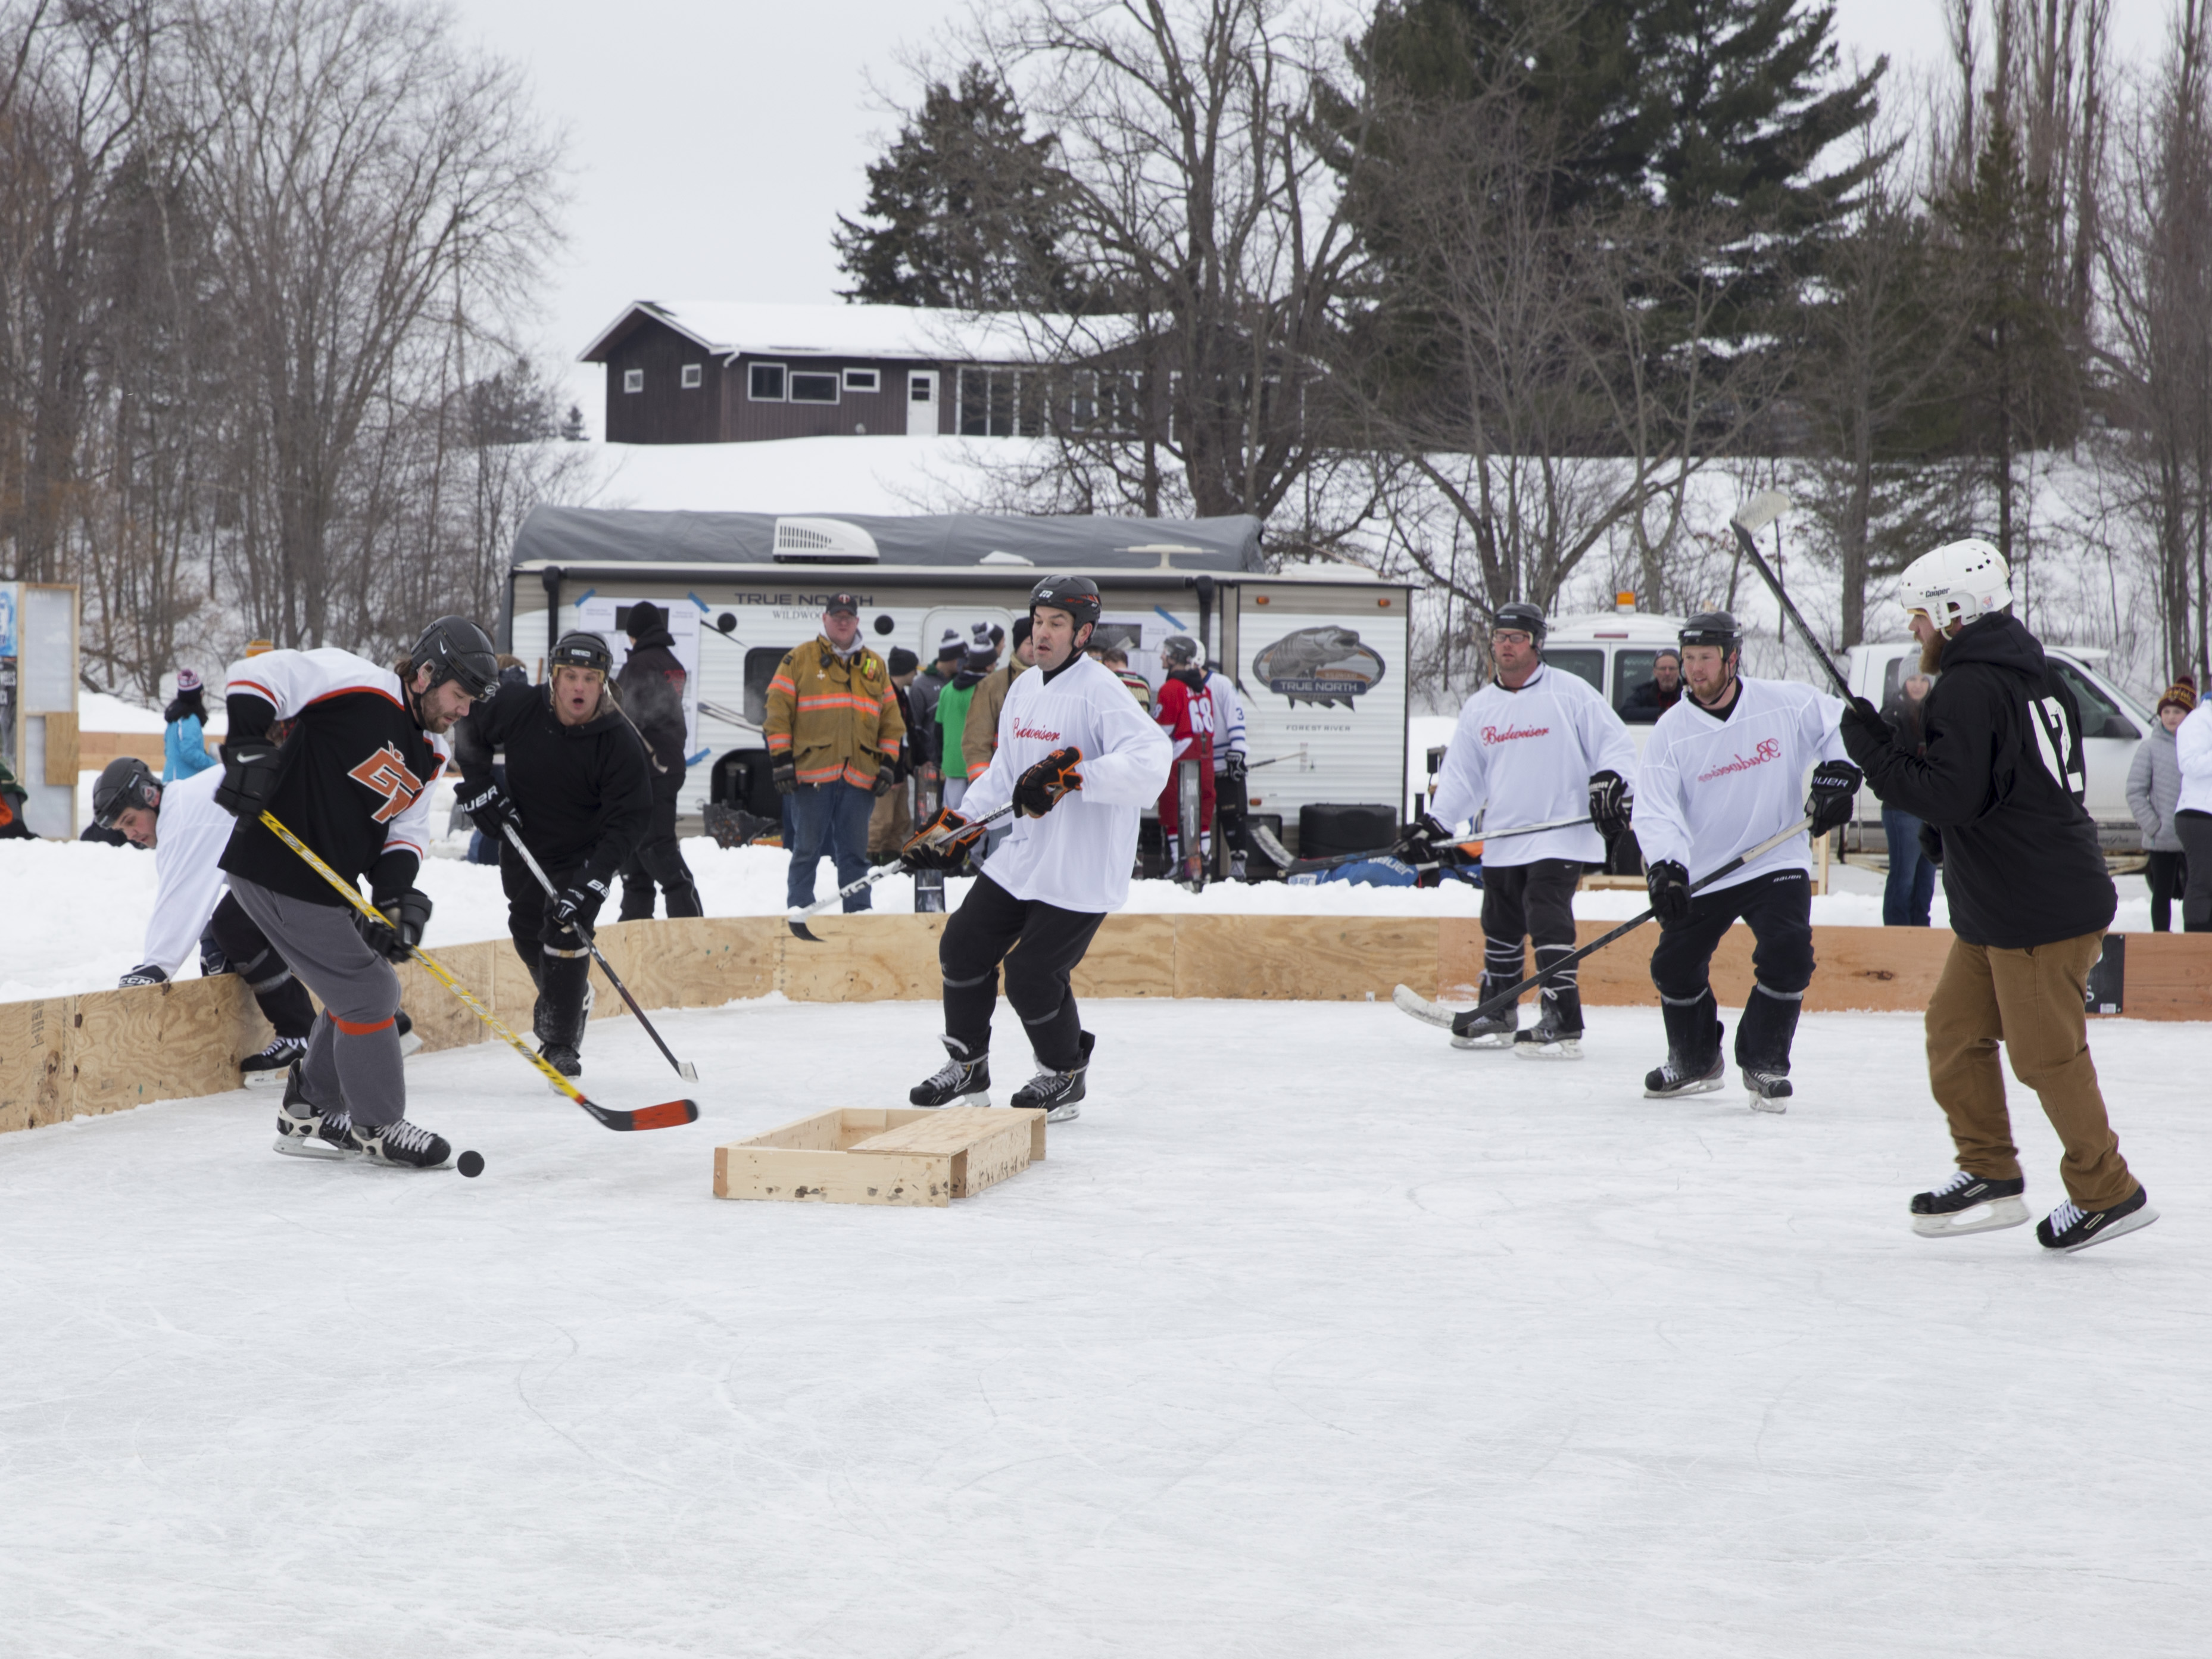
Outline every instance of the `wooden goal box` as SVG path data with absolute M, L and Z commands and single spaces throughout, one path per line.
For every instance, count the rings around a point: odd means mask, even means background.
M 840 1109 L 803 1118 L 753 1138 L 715 1148 L 714 1194 L 723 1198 L 945 1207 L 956 1197 L 969 1197 L 1007 1179 L 1046 1156 L 1046 1114 L 1042 1109 Z

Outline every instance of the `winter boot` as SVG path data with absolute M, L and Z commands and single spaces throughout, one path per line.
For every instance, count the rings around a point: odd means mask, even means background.
M 1042 1067 L 1034 1078 L 1015 1092 L 1010 1103 L 1014 1109 L 1046 1109 L 1048 1123 L 1072 1121 L 1079 1116 L 1079 1103 L 1085 1097 L 1085 1076 L 1095 1042 L 1095 1036 L 1086 1031 L 1079 1034 L 1080 1054 L 1077 1066 L 1066 1073 Z
M 349 1134 L 353 1146 L 370 1162 L 387 1167 L 423 1170 L 443 1169 L 450 1163 L 451 1147 L 442 1138 L 403 1119 L 392 1123 L 374 1127 L 352 1125 Z
M 260 1051 L 245 1057 L 240 1065 L 242 1083 L 248 1087 L 281 1086 L 286 1084 L 291 1066 L 304 1058 L 307 1046 L 305 1038 L 291 1038 L 277 1036 Z
M 967 1060 L 965 1046 L 947 1034 L 941 1038 L 949 1055 L 947 1063 L 909 1091 L 909 1102 L 915 1107 L 933 1109 L 955 1105 L 988 1107 L 990 1082 L 987 1052 Z
M 1935 1237 L 2002 1229 L 2024 1224 L 2029 1218 L 2023 1199 L 2025 1179 L 2017 1177 L 2008 1180 L 1976 1176 L 1959 1170 L 1935 1188 L 1915 1194 L 1910 1201 L 1913 1231 L 1923 1237 Z
M 1724 1028 L 1717 1017 L 1717 1004 L 1709 988 L 1693 1000 L 1678 1001 L 1662 996 L 1662 1012 L 1669 1042 L 1667 1061 L 1646 1074 L 1645 1097 L 1663 1098 L 1717 1091 L 1723 1086 L 1725 1064 L 1720 1050 Z
M 2151 1224 L 2158 1218 L 2158 1212 L 2148 1206 L 2146 1190 L 2139 1185 L 2135 1193 L 2119 1203 L 2104 1210 L 2084 1212 L 2069 1201 L 2063 1203 L 2036 1227 L 2038 1242 L 2049 1250 L 2072 1253 Z
M 356 1150 L 351 1139 L 349 1115 L 343 1107 L 333 1112 L 324 1112 L 306 1097 L 301 1078 L 302 1063 L 295 1062 L 285 1075 L 285 1088 L 277 1121 L 276 1152 L 293 1156 L 331 1159 L 351 1157 Z
M 1786 1111 L 1793 1091 L 1789 1080 L 1790 1054 L 1804 993 L 1780 993 L 1756 982 L 1738 1030 L 1735 1052 L 1752 1109 L 1779 1114 Z

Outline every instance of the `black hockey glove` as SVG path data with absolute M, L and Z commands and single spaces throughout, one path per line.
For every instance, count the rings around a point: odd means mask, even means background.
M 1248 784 L 1248 758 L 1244 752 L 1232 749 L 1225 755 L 1222 774 L 1222 783 L 1237 796 L 1237 804 L 1240 808 L 1245 805 L 1243 798 Z
M 496 781 L 488 781 L 482 789 L 465 797 L 458 803 L 478 831 L 496 845 L 505 843 L 505 830 L 511 825 L 519 835 L 524 827 L 518 809 Z
M 1928 862 L 1940 868 L 1943 860 L 1943 846 L 1940 830 L 1936 826 L 1923 821 L 1917 834 L 1917 843 L 1923 855 Z
M 1632 799 L 1627 782 L 1616 772 L 1607 769 L 1591 775 L 1588 782 L 1589 812 L 1595 828 L 1608 841 L 1627 831 L 1631 825 Z
M 1848 753 L 1863 766 L 1875 754 L 1893 745 L 1895 733 L 1872 703 L 1864 697 L 1855 696 L 1847 700 L 1838 719 L 1838 734 Z
M 1436 865 L 1443 861 L 1447 848 L 1455 850 L 1456 843 L 1450 831 L 1430 815 L 1425 813 L 1401 830 L 1398 849 L 1406 862 L 1418 866 Z
M 1650 866 L 1647 873 L 1647 889 L 1651 908 L 1662 930 L 1678 926 L 1690 918 L 1692 904 L 1688 872 L 1683 866 L 1673 860 L 1662 860 Z
M 1810 822 L 1810 834 L 1817 838 L 1850 821 L 1863 775 L 1858 767 L 1845 762 L 1822 761 L 1814 769 L 1805 809 Z
M 223 744 L 219 751 L 224 776 L 213 794 L 216 804 L 234 816 L 257 818 L 275 793 L 279 777 L 278 745 L 261 739 Z
M 787 758 L 778 762 L 772 768 L 771 775 L 773 785 L 781 794 L 788 795 L 793 793 L 797 787 L 795 763 Z
M 119 979 L 118 985 L 122 988 L 166 983 L 168 977 L 166 972 L 155 965 L 149 963 L 135 968 Z
M 1083 779 L 1078 768 L 1083 758 L 1079 747 L 1064 746 L 1055 750 L 1027 769 L 1018 781 L 1012 793 L 1012 800 L 1018 813 L 1039 819 L 1046 815 L 1070 792 L 1081 789 Z
M 973 844 L 984 834 L 984 828 L 951 809 L 940 809 L 902 848 L 902 860 L 908 870 L 954 870 L 961 865 Z
M 410 960 L 413 947 L 418 946 L 433 909 L 431 897 L 418 889 L 411 888 L 374 904 L 382 921 L 373 921 L 356 909 L 354 913 L 358 928 L 370 946 L 397 963 Z
M 878 757 L 878 769 L 872 787 L 872 795 L 879 799 L 890 793 L 896 784 L 895 764 L 889 757 Z
M 553 904 L 551 915 L 561 929 L 574 932 L 580 918 L 584 919 L 586 926 L 607 897 L 608 889 L 605 880 L 595 876 L 580 879 L 562 891 Z

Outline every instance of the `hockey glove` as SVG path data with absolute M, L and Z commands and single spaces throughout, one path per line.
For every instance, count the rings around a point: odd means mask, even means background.
M 511 826 L 520 834 L 524 827 L 518 810 L 496 781 L 487 781 L 482 789 L 466 796 L 459 802 L 463 812 L 468 816 L 477 830 L 495 845 L 505 843 L 505 828 Z
M 275 793 L 279 777 L 279 750 L 276 744 L 260 739 L 224 744 L 219 750 L 224 776 L 213 794 L 216 804 L 234 816 L 257 818 Z
M 1425 813 L 1401 830 L 1398 850 L 1405 862 L 1419 866 L 1436 865 L 1443 861 L 1444 849 L 1457 847 L 1450 831 L 1428 814 Z
M 1662 860 L 1650 865 L 1647 872 L 1647 889 L 1652 910 L 1662 930 L 1675 927 L 1690 919 L 1692 897 L 1687 871 L 1681 864 L 1670 860 Z
M 1588 784 L 1589 813 L 1595 828 L 1609 842 L 1630 830 L 1632 803 L 1628 784 L 1617 772 L 1606 769 L 1590 776 Z
M 562 930 L 573 932 L 580 918 L 587 926 L 609 894 L 606 882 L 599 877 L 587 877 L 571 884 L 561 893 L 552 906 L 551 916 Z
M 1236 795 L 1240 808 L 1245 804 L 1243 797 L 1248 786 L 1248 758 L 1244 752 L 1233 749 L 1227 751 L 1222 770 L 1222 781 L 1229 791 Z
M 902 862 L 908 870 L 954 870 L 964 860 L 969 850 L 984 834 L 984 828 L 951 809 L 942 809 L 902 848 Z
M 890 793 L 896 785 L 895 769 L 894 763 L 888 757 L 878 757 L 878 769 L 872 787 L 872 795 L 879 799 Z
M 1014 786 L 1012 799 L 1018 813 L 1032 817 L 1042 818 L 1070 792 L 1081 789 L 1083 781 L 1078 767 L 1083 757 L 1079 747 L 1064 746 L 1055 750 L 1026 770 Z
M 1846 701 L 1838 718 L 1838 734 L 1848 753 L 1863 765 L 1875 753 L 1892 745 L 1895 733 L 1872 703 L 1864 697 L 1854 696 Z
M 118 985 L 122 988 L 167 983 L 168 975 L 156 965 L 149 963 L 135 968 L 119 979 Z
M 1846 762 L 1822 761 L 1814 769 L 1805 809 L 1810 822 L 1810 834 L 1817 839 L 1850 820 L 1863 775 L 1857 767 Z
M 410 959 L 412 949 L 419 945 L 433 908 L 429 895 L 412 887 L 393 896 L 375 903 L 382 922 L 372 921 L 357 910 L 354 912 L 359 930 L 370 946 L 396 963 Z
M 797 787 L 795 763 L 788 758 L 777 763 L 772 767 L 771 776 L 774 786 L 780 794 L 787 795 L 793 793 Z

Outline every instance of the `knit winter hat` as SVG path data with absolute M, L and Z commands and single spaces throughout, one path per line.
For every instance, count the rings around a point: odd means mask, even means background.
M 939 661 L 963 654 L 966 648 L 963 635 L 956 627 L 947 626 L 943 631 L 936 653 L 936 659 Z
M 919 665 L 918 658 L 914 652 L 902 647 L 894 647 L 890 653 L 888 659 L 888 671 L 893 677 L 916 671 Z
M 2193 711 L 2197 705 L 2197 695 L 2192 684 L 2185 678 L 2175 682 L 2162 694 L 2157 707 L 2157 712 L 2161 712 L 2169 704 L 2179 707 L 2185 712 Z
M 175 690 L 179 696 L 202 690 L 202 683 L 200 678 L 194 671 L 186 668 L 179 670 L 175 682 Z

